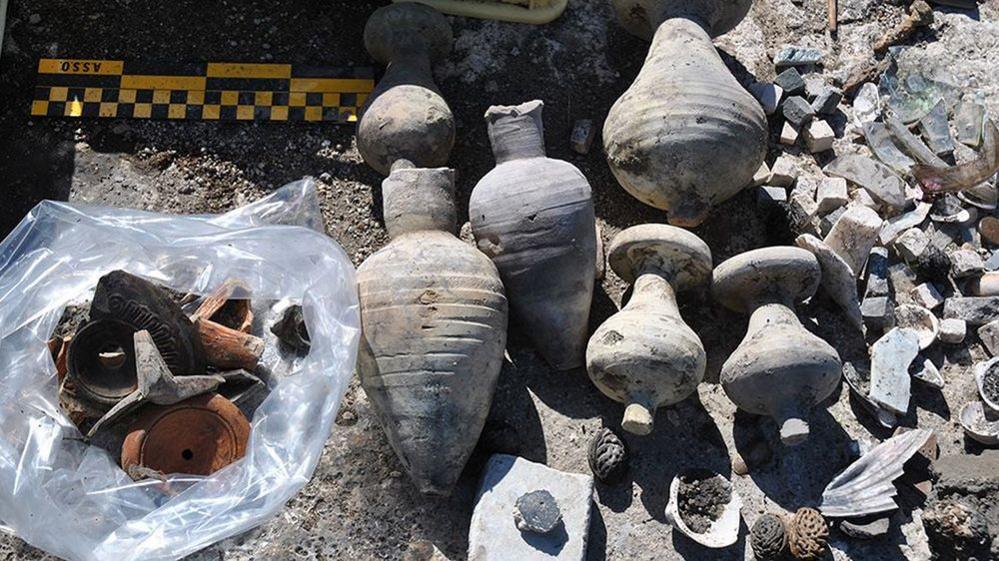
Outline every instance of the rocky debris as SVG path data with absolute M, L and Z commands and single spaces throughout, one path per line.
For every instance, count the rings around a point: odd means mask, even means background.
M 782 126 L 780 137 L 780 143 L 787 146 L 793 146 L 797 144 L 800 134 L 797 128 L 790 122 L 785 122 Z
M 785 155 L 780 155 L 771 167 L 771 174 L 769 183 L 774 186 L 783 187 L 792 187 L 797 180 L 799 173 L 798 169 L 791 158 Z
M 787 202 L 787 191 L 784 187 L 765 186 L 761 186 L 758 192 L 758 201 L 761 207 L 769 207 L 773 208 L 772 205 L 779 203 L 783 203 Z
M 933 10 L 925 0 L 916 0 L 910 7 L 907 16 L 892 29 L 874 43 L 873 49 L 876 54 L 881 54 L 885 52 L 891 47 L 905 41 L 919 29 L 928 26 L 934 21 Z
M 840 89 L 824 85 L 821 90 L 815 93 L 812 103 L 812 108 L 815 113 L 819 115 L 834 115 L 843 99 L 843 94 Z
M 944 298 L 933 284 L 929 283 L 923 283 L 914 288 L 911 293 L 912 297 L 919 305 L 927 309 L 932 310 L 943 304 Z
M 469 532 L 468 559 L 472 561 L 483 561 L 502 558 L 517 559 L 536 559 L 539 550 L 547 554 L 546 559 L 582 561 L 585 557 L 591 512 L 593 477 L 562 472 L 522 458 L 499 454 L 491 457 L 486 465 L 472 516 Z M 510 515 L 521 496 L 543 488 L 557 504 L 561 514 L 562 525 L 545 534 L 523 533 Z
M 871 349 L 871 384 L 869 396 L 872 401 L 897 414 L 904 415 L 908 410 L 910 395 L 910 382 L 909 367 L 920 351 L 920 339 L 918 333 L 909 329 L 893 328 L 878 340 Z
M 977 334 L 990 355 L 995 356 L 999 353 L 999 320 L 995 320 L 982 326 L 977 330 Z
M 596 129 L 591 119 L 582 119 L 575 122 L 570 139 L 571 148 L 577 153 L 583 155 L 588 154 L 596 136 Z
M 951 344 L 959 344 L 963 342 L 965 338 L 967 329 L 967 324 L 963 319 L 953 318 L 948 318 L 940 321 L 940 325 L 939 337 L 941 342 Z
M 834 132 L 830 125 L 824 120 L 812 120 L 804 129 L 804 134 L 803 134 L 808 151 L 813 154 L 830 150 L 833 148 L 834 141 L 836 137 Z
M 786 45 L 779 50 L 774 58 L 774 66 L 779 69 L 789 67 L 808 67 L 820 64 L 822 61 L 822 52 L 814 48 L 791 45 Z
M 547 534 L 551 532 L 562 523 L 562 516 L 557 501 L 547 490 L 537 490 L 523 495 L 518 498 L 514 506 L 513 515 L 516 526 L 522 532 L 530 532 L 538 534 Z
M 702 478 L 695 476 L 681 476 L 678 490 L 679 512 L 685 524 L 696 533 L 704 533 L 708 531 L 712 524 L 720 518 L 731 499 L 731 486 L 725 484 L 724 480 L 712 474 Z
M 876 84 L 868 82 L 862 85 L 853 100 L 852 106 L 854 115 L 854 121 L 857 126 L 863 127 L 865 123 L 870 123 L 875 121 L 881 114 L 881 107 L 878 92 L 878 88 Z M 850 91 L 845 86 L 844 91 Z
M 793 96 L 784 101 L 782 108 L 782 113 L 787 122 L 797 127 L 802 127 L 815 116 L 811 106 L 805 98 L 798 96 Z
M 307 353 L 311 347 L 311 342 L 301 305 L 292 305 L 287 308 L 279 321 L 274 324 L 271 329 L 272 333 L 277 336 L 281 343 L 301 353 Z
M 767 513 L 759 517 L 752 527 L 750 538 L 750 544 L 756 559 L 760 561 L 766 561 L 778 559 L 787 547 L 787 538 L 784 520 L 779 516 Z
M 977 148 L 981 143 L 986 111 L 984 106 L 980 104 L 971 102 L 961 102 L 956 106 L 955 113 L 954 124 L 959 142 L 972 148 Z
M 846 180 L 841 178 L 827 178 L 822 179 L 817 188 L 817 200 L 819 212 L 824 213 L 830 212 L 845 205 L 849 200 L 849 198 Z
M 590 444 L 588 459 L 590 468 L 597 480 L 606 483 L 616 482 L 627 472 L 628 455 L 625 443 L 612 429 L 605 427 L 597 432 Z
M 846 535 L 852 538 L 863 540 L 870 540 L 879 538 L 886 535 L 890 529 L 891 519 L 889 516 L 874 515 L 855 519 L 849 519 L 841 521 L 838 528 Z
M 897 172 L 906 173 L 915 165 L 915 161 L 908 156 L 896 146 L 886 126 L 879 122 L 867 122 L 863 124 L 864 137 L 868 146 L 877 158 Z
M 796 68 L 791 67 L 778 74 L 773 83 L 779 86 L 787 96 L 794 96 L 805 92 L 806 84 L 800 72 Z
M 949 297 L 944 304 L 944 318 L 954 318 L 964 320 L 968 325 L 976 327 L 984 325 L 999 317 L 999 296 L 991 296 L 989 297 Z
M 977 510 L 963 503 L 952 500 L 941 500 L 930 505 L 923 511 L 922 518 L 923 526 L 926 532 L 934 559 L 953 561 L 969 561 L 989 558 L 992 540 L 987 519 Z
M 825 555 L 829 533 L 828 525 L 822 515 L 817 510 L 809 508 L 800 508 L 792 517 L 787 525 L 788 541 L 789 549 L 793 557 L 800 560 L 811 561 L 820 559 Z

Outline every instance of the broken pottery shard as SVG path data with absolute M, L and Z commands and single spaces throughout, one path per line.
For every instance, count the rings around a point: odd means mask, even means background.
M 871 122 L 864 124 L 863 129 L 865 138 L 869 147 L 878 159 L 899 173 L 907 173 L 916 162 L 900 150 L 893 141 L 886 126 L 882 123 Z
M 783 87 L 773 83 L 755 82 L 748 87 L 750 93 L 758 100 L 766 115 L 773 115 L 778 108 L 783 92 Z
M 631 195 L 646 204 L 667 211 L 667 220 L 675 226 L 692 227 L 702 224 L 713 207 L 733 197 L 749 183 L 767 153 L 767 119 L 761 106 L 731 74 L 712 42 L 712 38 L 731 29 L 746 16 L 751 2 L 714 2 L 693 14 L 685 2 L 637 2 L 633 0 L 613 0 L 612 4 L 621 25 L 634 34 L 652 42 L 644 65 L 629 90 L 613 104 L 604 123 L 603 141 L 609 167 L 620 185 Z
M 852 107 L 854 112 L 854 121 L 856 125 L 861 127 L 866 123 L 875 121 L 881 115 L 881 102 L 879 97 L 878 88 L 876 84 L 868 82 L 863 85 L 855 96 Z
M 922 223 L 928 216 L 932 206 L 930 203 L 919 203 L 914 210 L 905 213 L 891 219 L 884 225 L 879 236 L 880 242 L 884 245 L 890 245 L 903 232 Z
M 923 447 L 933 435 L 933 431 L 926 429 L 915 429 L 892 437 L 874 448 L 834 478 L 824 491 L 819 509 L 826 516 L 841 518 L 864 516 L 893 510 L 898 507 L 894 499 L 897 493 L 893 481 L 903 475 L 903 465 Z
M 911 379 L 908 371 L 911 364 L 918 354 L 920 349 L 918 335 L 914 330 L 893 328 L 873 345 L 871 353 L 871 386 L 869 397 L 876 403 L 897 414 L 904 415 L 909 407 Z
M 682 533 L 697 543 L 710 548 L 722 548 L 730 546 L 738 540 L 741 518 L 742 501 L 729 480 L 718 474 L 707 470 L 691 469 L 680 473 L 672 480 L 669 491 L 669 499 L 665 511 L 666 520 Z M 695 513 L 683 510 L 685 500 L 681 500 L 681 487 L 685 483 L 695 494 L 706 488 L 715 488 L 714 497 L 702 497 L 705 502 L 724 497 L 727 491 L 727 500 L 720 512 L 714 512 L 713 518 L 710 514 L 696 513 L 710 518 L 707 528 L 694 529 L 684 518 Z M 697 503 L 701 502 L 695 498 L 692 502 Z M 721 506 L 714 503 L 713 507 Z
M 854 274 L 858 275 L 862 272 L 884 222 L 874 210 L 864 206 L 854 206 L 847 209 L 835 223 L 827 236 L 822 240 L 849 265 Z
M 909 329 L 916 333 L 919 341 L 919 346 L 922 351 L 928 348 L 936 339 L 939 332 L 939 328 L 938 321 L 931 311 L 921 306 L 908 304 L 897 306 L 895 310 L 896 326 L 901 329 Z
M 865 156 L 855 155 L 845 155 L 838 158 L 826 166 L 824 170 L 827 174 L 843 178 L 866 189 L 873 197 L 881 203 L 896 209 L 902 209 L 905 205 L 905 184 L 890 168 Z
M 774 59 L 774 66 L 779 69 L 782 68 L 800 66 L 809 66 L 819 64 L 822 60 L 822 53 L 819 49 L 792 45 L 787 45 L 780 49 Z
M 554 530 L 562 521 L 561 511 L 555 498 L 546 490 L 539 490 L 524 494 L 518 498 L 515 504 L 513 514 L 515 523 L 518 529 L 523 532 L 530 532 L 538 534 L 546 534 Z
M 948 166 L 944 163 L 916 165 L 913 169 L 913 174 L 923 188 L 931 192 L 941 192 L 960 191 L 974 188 L 979 185 L 990 180 L 999 170 L 999 131 L 990 119 L 985 125 L 982 146 L 977 159 L 955 166 Z
M 946 102 L 941 99 L 932 110 L 920 119 L 919 126 L 922 133 L 927 142 L 928 147 L 939 156 L 943 156 L 954 151 L 954 144 L 950 132 L 947 116 Z
M 985 117 L 985 107 L 981 104 L 966 102 L 959 103 L 955 111 L 955 116 L 954 123 L 958 139 L 961 143 L 973 148 L 977 148 L 981 142 Z
M 929 149 L 921 140 L 912 133 L 906 125 L 894 117 L 886 117 L 885 123 L 890 133 L 900 146 L 903 151 L 920 163 L 940 167 L 946 166 L 946 163 Z
M 113 424 L 147 402 L 159 405 L 172 405 L 190 398 L 213 391 L 225 381 L 223 377 L 216 375 L 190 375 L 175 377 L 170 371 L 148 331 L 143 330 L 134 333 L 134 359 L 138 386 L 136 390 L 121 400 L 93 425 L 86 436 L 92 439 L 100 429 Z
M 541 559 L 563 561 L 584 561 L 591 513 L 593 477 L 561 472 L 521 458 L 507 455 L 494 455 L 487 462 L 470 524 L 468 557 L 469 561 L 492 561 L 502 559 Z M 511 514 L 519 498 L 540 488 L 546 490 L 557 503 L 561 512 L 562 526 L 547 534 L 522 533 Z
M 796 245 L 811 252 L 819 262 L 822 272 L 821 285 L 833 300 L 843 308 L 851 324 L 860 332 L 864 333 L 864 324 L 857 289 L 856 275 L 850 266 L 835 252 L 821 240 L 809 234 L 803 234 L 796 239 Z
M 507 301 L 497 268 L 489 258 L 457 237 L 453 170 L 416 168 L 410 162 L 398 161 L 382 185 L 386 227 L 392 241 L 361 264 L 357 273 L 362 329 L 361 350 L 358 357 L 358 375 L 389 441 L 417 488 L 425 494 L 447 495 L 461 473 L 478 440 L 489 411 L 502 364 L 507 334 Z
M 962 319 L 972 326 L 984 325 L 989 322 L 999 318 L 999 296 L 972 296 L 968 297 L 953 297 L 944 302 L 944 317 Z
M 944 387 L 945 382 L 939 370 L 931 360 L 926 358 L 918 357 L 914 363 L 915 368 L 911 369 L 911 374 L 914 379 L 939 389 Z
M 870 412 L 884 428 L 894 428 L 898 423 L 897 415 L 883 408 L 871 400 L 869 396 L 870 380 L 870 371 L 865 365 L 857 365 L 847 361 L 843 366 L 843 376 L 852 392 L 860 401 L 864 408 Z
M 890 528 L 891 517 L 887 516 L 879 517 L 868 517 L 860 519 L 841 521 L 839 528 L 843 533 L 852 538 L 866 540 L 875 539 L 883 536 L 887 534 Z
M 971 401 L 964 406 L 960 412 L 959 421 L 963 429 L 969 438 L 986 445 L 991 446 L 999 443 L 999 420 L 990 419 L 986 413 L 986 409 L 983 403 L 979 401 Z
M 469 201 L 470 224 L 478 249 L 493 261 L 500 273 L 513 314 L 522 325 L 529 326 L 527 336 L 548 364 L 557 370 L 567 370 L 583 366 L 589 332 L 587 323 L 595 280 L 596 255 L 596 229 L 591 187 L 580 170 L 568 162 L 547 157 L 544 144 L 543 102 L 536 100 L 513 106 L 491 106 L 485 114 L 496 166 L 475 185 Z

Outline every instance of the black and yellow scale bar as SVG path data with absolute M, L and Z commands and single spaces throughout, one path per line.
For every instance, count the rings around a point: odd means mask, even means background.
M 31 110 L 32 117 L 117 118 L 239 121 L 296 121 L 349 123 L 357 121 L 357 114 L 374 88 L 373 68 L 365 68 L 244 63 L 150 64 L 105 60 L 42 59 L 39 63 L 37 82 Z

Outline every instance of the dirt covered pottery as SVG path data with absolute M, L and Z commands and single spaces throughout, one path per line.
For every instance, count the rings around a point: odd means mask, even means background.
M 364 33 L 365 47 L 375 60 L 388 66 L 385 74 L 369 97 L 363 109 L 357 134 L 358 149 L 367 164 L 382 174 L 388 175 L 396 159 L 406 159 L 421 167 L 432 167 L 446 165 L 455 139 L 454 117 L 433 79 L 431 64 L 449 54 L 453 38 L 451 28 L 445 17 L 434 9 L 422 4 L 406 2 L 383 7 L 375 11 L 368 21 Z
M 630 88 L 613 106 L 604 124 L 603 139 L 610 167 L 623 188 L 644 203 L 667 211 L 670 224 L 687 227 L 700 225 L 712 207 L 728 199 L 750 183 L 765 156 L 767 144 L 767 122 L 761 106 L 731 75 L 710 40 L 732 29 L 745 17 L 753 0 L 612 0 L 620 24 L 633 34 L 653 41 L 644 66 Z
M 713 292 L 715 299 L 731 310 L 751 314 L 747 334 L 739 346 L 722 366 L 721 382 L 728 397 L 740 408 L 751 413 L 774 417 L 780 426 L 780 438 L 785 445 L 798 445 L 808 438 L 809 430 L 807 418 L 811 409 L 830 395 L 838 385 L 843 369 L 836 349 L 803 327 L 794 310 L 794 304 L 814 295 L 820 283 L 820 267 L 815 257 L 808 251 L 794 247 L 771 247 L 743 253 L 724 262 L 714 270 Z
M 595 219 L 590 184 L 573 164 L 545 157 L 541 101 L 532 101 L 512 107 L 492 107 L 485 113 L 497 166 L 479 181 L 472 193 L 469 205 L 471 227 L 479 249 L 493 260 L 500 272 L 514 314 L 540 353 L 553 368 L 564 370 L 583 366 L 593 288 L 597 245 Z
M 417 168 L 407 161 L 398 161 L 383 184 L 384 216 L 391 243 L 367 259 L 358 269 L 362 335 L 358 369 L 363 386 L 398 457 L 421 493 L 447 495 L 459 476 L 480 435 L 488 413 L 501 366 L 506 342 L 507 302 L 496 266 L 482 253 L 455 237 L 454 170 Z
M 678 403 L 693 393 L 703 377 L 706 364 L 705 350 L 697 334 L 686 325 L 679 313 L 675 293 L 707 283 L 711 274 L 712 261 L 709 247 L 694 234 L 675 227 L 658 224 L 648 224 L 628 228 L 615 237 L 609 249 L 609 265 L 622 279 L 633 283 L 633 294 L 622 310 L 605 321 L 590 338 L 586 354 L 587 369 L 593 383 L 607 396 L 626 405 L 622 427 L 633 434 L 646 435 L 652 431 L 654 414 L 657 408 Z

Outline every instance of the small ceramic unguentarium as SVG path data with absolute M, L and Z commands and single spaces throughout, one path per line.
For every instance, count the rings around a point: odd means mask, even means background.
M 459 476 L 480 435 L 490 407 L 501 366 L 506 342 L 507 304 L 500 276 L 494 264 L 484 254 L 455 237 L 454 170 L 417 168 L 401 159 L 383 184 L 384 216 L 391 243 L 368 258 L 358 269 L 362 332 L 358 368 L 362 386 L 368 395 L 391 445 L 421 493 L 447 495 Z
M 676 292 L 706 284 L 711 276 L 712 261 L 709 247 L 694 234 L 678 228 L 659 224 L 647 224 L 630 228 L 617 235 L 610 246 L 609 263 L 613 271 L 626 281 L 633 283 L 633 295 L 621 311 L 607 319 L 590 338 L 586 354 L 587 370 L 592 381 L 605 395 L 626 405 L 622 427 L 632 433 L 646 436 L 652 431 L 654 415 L 657 408 L 678 403 L 693 393 L 703 377 L 706 364 L 705 350 L 697 334 L 683 322 L 676 300 Z
M 545 157 L 541 100 L 512 107 L 493 106 L 485 113 L 497 166 L 479 181 L 472 193 L 469 205 L 471 227 L 479 249 L 493 260 L 500 272 L 514 315 L 546 361 L 555 369 L 564 370 L 583 366 L 588 330 L 588 320 L 595 279 L 593 274 L 597 249 L 595 218 L 590 185 L 581 172 L 570 163 Z
M 740 408 L 750 413 L 774 417 L 780 426 L 780 438 L 785 445 L 797 445 L 807 439 L 809 432 L 808 417 L 811 409 L 830 395 L 837 386 L 843 370 L 837 351 L 823 340 L 805 329 L 794 311 L 795 304 L 814 295 L 819 285 L 821 272 L 818 262 L 810 252 L 796 247 L 771 247 L 740 254 L 722 263 L 714 271 L 713 291 L 715 299 L 733 311 L 751 314 L 747 335 L 722 367 L 721 382 L 728 397 Z
M 702 223 L 712 207 L 728 199 L 750 183 L 763 160 L 767 146 L 767 120 L 759 103 L 739 84 L 726 67 L 710 39 L 734 28 L 746 15 L 753 0 L 611 0 L 621 25 L 634 35 L 653 40 L 645 64 L 631 87 L 613 106 L 604 124 L 603 139 L 610 167 L 622 187 L 640 201 L 668 212 L 669 223 L 690 228 Z
M 367 164 L 386 176 L 397 159 L 405 159 L 420 167 L 433 167 L 446 165 L 455 139 L 454 117 L 433 79 L 431 64 L 447 56 L 450 51 L 453 39 L 452 31 L 446 18 L 434 9 L 418 3 L 401 3 L 383 7 L 375 11 L 368 21 L 364 34 L 365 45 L 372 58 L 388 67 L 383 78 L 372 92 L 363 109 L 357 133 L 358 149 Z

